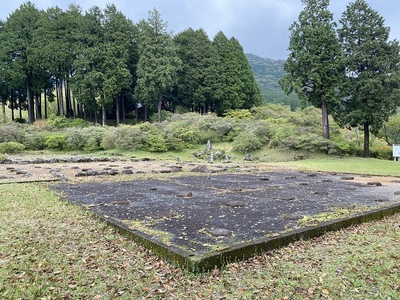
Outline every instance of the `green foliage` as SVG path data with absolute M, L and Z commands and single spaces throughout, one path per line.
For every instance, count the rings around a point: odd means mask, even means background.
M 138 46 L 139 60 L 137 66 L 137 83 L 135 89 L 135 97 L 143 104 L 150 107 L 156 107 L 158 112 L 158 122 L 161 122 L 161 113 L 162 95 L 167 91 L 172 89 L 176 83 L 177 79 L 177 73 L 181 68 L 181 61 L 177 54 L 177 49 L 170 34 L 167 30 L 167 23 L 162 20 L 159 12 L 155 8 L 149 12 L 148 20 L 139 22 L 139 33 Z
M 393 159 L 393 150 L 392 146 L 384 145 L 383 145 L 376 147 L 372 147 L 371 152 L 371 157 L 378 158 L 378 159 L 391 160 Z
M 285 63 L 284 68 L 287 72 L 280 81 L 281 86 L 287 94 L 295 92 L 302 101 L 304 107 L 309 103 L 315 106 L 322 109 L 322 132 L 324 138 L 329 138 L 329 132 L 328 113 L 335 108 L 340 98 L 338 94 L 343 76 L 345 71 L 341 46 L 335 30 L 336 25 L 333 21 L 333 16 L 329 9 L 329 0 L 309 0 L 302 1 L 305 6 L 303 10 L 299 13 L 298 21 L 293 23 L 290 28 L 291 33 L 289 47 L 290 54 Z
M 226 118 L 243 119 L 253 119 L 253 116 L 249 109 L 237 109 L 235 110 L 229 110 L 224 114 Z
M 344 96 L 336 113 L 336 119 L 341 125 L 364 128 L 364 156 L 369 157 L 369 132 L 376 133 L 381 129 L 384 122 L 388 120 L 389 116 L 395 114 L 398 105 L 400 81 L 399 73 L 400 69 L 400 45 L 398 41 L 389 41 L 389 28 L 384 26 L 384 18 L 371 8 L 365 0 L 357 0 L 348 5 L 340 20 L 342 27 L 338 30 L 344 50 L 347 73 L 346 84 L 343 88 Z
M 84 127 L 88 126 L 88 123 L 84 121 L 85 120 L 79 118 L 75 118 L 71 119 L 64 116 L 53 116 L 47 121 L 46 126 L 50 129 L 58 129 L 67 128 L 80 127 Z
M 32 150 L 42 150 L 46 148 L 46 143 L 47 135 L 48 133 L 42 130 L 41 131 L 37 130 L 27 130 L 25 134 L 24 141 L 25 142 L 23 142 L 27 149 Z
M 46 136 L 46 140 L 45 142 L 46 146 L 48 149 L 59 150 L 64 150 L 66 145 L 67 135 L 63 133 L 51 133 Z
M 261 121 L 253 122 L 247 124 L 246 128 L 235 137 L 233 141 L 233 150 L 244 153 L 255 151 L 260 149 L 270 141 L 272 134 L 269 121 L 263 120 L 259 120 Z
M 0 154 L 0 163 L 5 161 L 6 159 L 7 161 L 7 156 L 5 154 L 1 153 Z
M 400 115 L 398 112 L 397 114 L 390 117 L 388 121 L 384 123 L 382 129 L 379 131 L 378 136 L 385 140 L 388 145 L 396 144 L 400 144 Z
M 0 124 L 0 142 L 9 142 L 13 141 L 14 142 L 23 143 L 24 139 L 24 125 L 16 123 L 12 123 L 8 124 Z
M 22 152 L 24 149 L 25 151 L 25 146 L 22 144 L 15 142 L 2 142 L 4 143 L 0 143 L 0 153 L 5 154 L 14 154 Z
M 301 107 L 300 99 L 294 94 L 286 95 L 282 90 L 278 83 L 281 78 L 285 75 L 284 64 L 284 60 L 276 60 L 267 58 L 263 58 L 252 54 L 245 54 L 248 60 L 254 74 L 255 79 L 260 88 L 262 95 L 264 99 L 267 104 L 271 104 L 273 103 L 286 105 L 290 107 L 292 112 Z
M 65 149 L 70 150 L 82 150 L 90 152 L 99 150 L 103 149 L 101 145 L 104 137 L 106 133 L 106 128 L 97 126 L 91 126 L 93 127 L 81 128 L 70 128 L 65 131 L 66 136 L 65 145 Z
M 24 118 L 16 118 L 15 117 L 14 122 L 22 124 L 26 124 L 27 122 L 28 121 Z

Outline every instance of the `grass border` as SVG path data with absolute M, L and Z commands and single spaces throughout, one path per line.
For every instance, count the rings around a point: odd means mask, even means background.
M 348 227 L 384 218 L 395 214 L 400 213 L 400 204 L 398 203 L 387 207 L 375 209 L 367 212 L 360 213 L 341 219 L 337 219 L 324 222 L 316 226 L 311 226 L 283 233 L 278 236 L 259 239 L 233 245 L 220 251 L 212 251 L 208 253 L 199 255 L 189 255 L 184 251 L 179 248 L 172 246 L 167 246 L 155 240 L 150 236 L 138 230 L 129 229 L 125 224 L 110 217 L 90 211 L 108 225 L 113 227 L 122 234 L 127 236 L 140 245 L 150 250 L 156 255 L 175 265 L 179 266 L 192 273 L 198 273 L 207 272 L 217 268 L 222 268 L 230 263 L 244 260 L 262 253 L 268 251 L 286 246 L 296 241 L 309 239 L 317 237 L 331 231 L 336 231 Z

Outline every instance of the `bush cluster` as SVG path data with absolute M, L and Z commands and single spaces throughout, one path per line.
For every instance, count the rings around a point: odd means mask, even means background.
M 25 147 L 24 145 L 17 142 L 2 142 L 4 143 L 0 143 L 0 153 L 5 154 L 14 154 L 22 152 L 24 149 L 25 151 Z
M 320 110 L 313 108 L 307 108 L 302 111 L 291 111 L 289 107 L 273 104 L 248 110 L 229 111 L 223 119 L 213 114 L 200 115 L 196 113 L 169 114 L 167 120 L 161 123 L 142 123 L 135 125 L 121 125 L 117 127 L 111 127 L 91 126 L 79 119 L 70 120 L 64 117 L 55 117 L 46 122 L 41 129 L 23 124 L 16 123 L 0 125 L 0 143 L 3 143 L 0 153 L 12 153 L 12 151 L 22 151 L 18 145 L 30 150 L 39 150 L 46 149 L 76 151 L 93 151 L 118 149 L 130 151 L 139 150 L 154 152 L 177 151 L 194 148 L 200 145 L 205 145 L 209 139 L 212 143 L 224 141 L 232 143 L 233 150 L 242 153 L 250 153 L 266 147 L 278 147 L 283 150 L 287 149 L 340 154 L 362 155 L 361 142 L 356 133 L 344 135 L 336 124 L 331 119 L 331 139 L 328 141 L 322 138 L 322 130 L 320 124 Z M 385 159 L 391 159 L 391 147 L 379 144 L 371 152 L 374 157 Z

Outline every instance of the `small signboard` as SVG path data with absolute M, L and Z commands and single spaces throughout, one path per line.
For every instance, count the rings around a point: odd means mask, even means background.
M 395 161 L 399 160 L 400 156 L 400 144 L 393 144 L 393 157 Z

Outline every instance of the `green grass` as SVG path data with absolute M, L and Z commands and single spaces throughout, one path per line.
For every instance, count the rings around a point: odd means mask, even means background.
M 340 158 L 336 156 L 328 156 L 324 155 L 298 161 L 275 162 L 271 162 L 271 164 L 277 166 L 288 167 L 299 170 L 310 171 L 337 172 L 369 175 L 390 176 L 400 176 L 400 162 L 385 160 L 374 159 L 370 158 L 348 157 Z
M 8 184 L 0 186 L 0 299 L 7 299 L 386 299 L 398 299 L 400 292 L 400 240 L 399 235 L 400 215 L 327 234 L 309 241 L 300 241 L 283 248 L 260 255 L 243 262 L 233 263 L 223 269 L 195 275 L 170 265 L 118 233 L 90 214 L 77 207 L 62 201 L 42 184 Z M 300 169 L 365 173 L 379 175 L 399 175 L 396 162 L 354 158 L 317 157 L 295 162 L 272 163 L 279 166 L 287 166 Z

